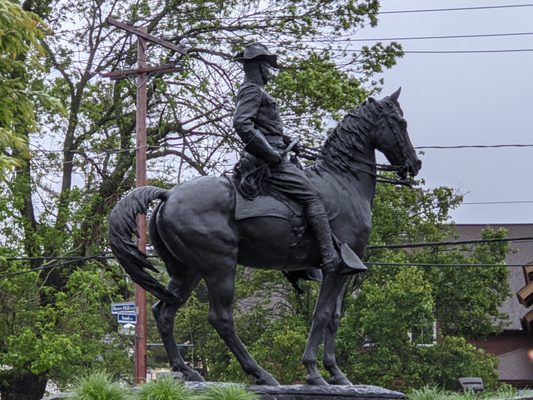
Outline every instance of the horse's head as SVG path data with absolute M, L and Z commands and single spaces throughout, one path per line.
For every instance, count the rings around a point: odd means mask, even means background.
M 391 164 L 398 167 L 397 173 L 402 178 L 406 178 L 409 173 L 412 176 L 416 176 L 421 168 L 422 162 L 418 158 L 409 137 L 407 130 L 407 123 L 403 116 L 403 112 L 398 101 L 401 89 L 397 91 L 381 100 L 379 102 L 382 109 L 381 118 L 376 130 L 375 145 L 377 149 L 383 153 Z

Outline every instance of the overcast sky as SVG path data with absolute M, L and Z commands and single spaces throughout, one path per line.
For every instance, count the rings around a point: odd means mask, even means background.
M 532 52 L 517 52 L 476 54 L 406 54 L 395 67 L 383 74 L 385 81 L 383 94 L 388 94 L 402 86 L 400 101 L 409 125 L 410 135 L 414 146 L 452 145 L 533 144 L 533 92 L 532 88 L 533 56 Z M 424 150 L 422 176 L 428 187 L 445 186 L 455 188 L 465 195 L 465 202 L 505 202 L 530 201 L 530 204 L 463 205 L 451 215 L 456 223 L 533 223 L 533 147 L 523 148 Z M 356 38 L 375 38 L 533 32 L 533 7 L 518 7 L 468 11 L 381 14 L 378 27 L 362 30 Z M 413 40 L 399 40 L 406 51 L 428 50 L 432 51 L 467 50 L 533 49 L 533 35 L 502 37 Z M 381 11 L 529 4 L 524 0 L 381 0 Z M 361 47 L 358 42 L 353 48 Z

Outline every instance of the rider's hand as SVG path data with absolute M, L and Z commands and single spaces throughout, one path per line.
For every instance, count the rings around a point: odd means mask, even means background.
M 274 165 L 281 163 L 282 159 L 282 157 L 279 152 L 273 150 L 272 155 L 268 161 L 269 164 Z
M 300 143 L 297 143 L 293 146 L 292 151 L 297 157 L 300 154 L 301 150 L 299 144 Z

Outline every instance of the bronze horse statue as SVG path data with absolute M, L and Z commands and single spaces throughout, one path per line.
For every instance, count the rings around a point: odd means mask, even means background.
M 183 372 L 185 380 L 204 380 L 198 373 L 186 365 L 177 347 L 173 331 L 176 312 L 185 302 L 202 278 L 208 287 L 209 307 L 208 319 L 233 353 L 246 373 L 254 377 L 257 384 L 278 385 L 276 379 L 255 362 L 235 332 L 232 311 L 236 264 L 254 268 L 266 268 L 283 271 L 298 271 L 320 267 L 320 256 L 307 229 L 300 239 L 310 243 L 303 255 L 293 256 L 291 244 L 296 239 L 290 220 L 269 215 L 239 220 L 235 218 L 237 193 L 231 180 L 223 176 L 198 178 L 180 184 L 169 190 L 149 186 L 138 188 L 126 195 L 115 207 L 110 216 L 110 246 L 120 264 L 135 282 L 159 299 L 152 309 L 172 370 Z M 328 136 L 315 163 L 307 168 L 306 172 L 318 190 L 325 204 L 332 230 L 338 242 L 347 244 L 359 257 L 363 259 L 371 228 L 371 209 L 377 179 L 375 153 L 376 148 L 384 154 L 402 178 L 417 174 L 422 165 L 408 137 L 407 125 L 398 101 L 399 91 L 379 101 L 370 98 L 350 112 Z M 330 384 L 349 385 L 349 381 L 337 365 L 335 357 L 335 343 L 345 285 L 349 277 L 333 272 L 324 273 L 312 321 L 312 325 L 302 361 L 307 370 L 307 384 L 328 385 L 317 369 L 317 352 L 320 342 L 324 338 L 323 365 L 331 375 Z M 150 203 L 158 198 L 161 202 L 153 211 L 149 225 L 149 234 L 154 247 L 165 264 L 170 280 L 166 289 L 145 270 L 154 268 L 137 248 L 132 238 L 136 231 L 136 214 L 145 214 Z M 279 208 L 287 207 L 280 201 Z

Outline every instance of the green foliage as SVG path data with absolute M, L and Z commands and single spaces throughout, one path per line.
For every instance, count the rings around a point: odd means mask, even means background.
M 28 157 L 28 150 L 24 132 L 35 128 L 35 118 L 32 97 L 34 93 L 28 95 L 29 89 L 29 79 L 28 70 L 31 63 L 36 66 L 36 59 L 27 53 L 32 49 L 38 49 L 41 32 L 38 26 L 38 19 L 33 15 L 24 11 L 19 5 L 8 0 L 0 0 L 0 180 L 4 179 L 5 170 L 17 164 L 17 157 Z
M 462 377 L 471 376 L 482 377 L 486 389 L 495 389 L 497 386 L 497 376 L 496 372 L 497 362 L 496 357 L 488 354 L 470 344 L 463 337 L 455 337 L 447 336 L 435 346 L 422 349 L 422 355 L 425 359 L 425 366 L 420 369 L 420 382 L 430 382 L 442 388 L 451 390 L 458 389 L 458 379 Z
M 422 271 L 412 267 L 402 269 L 393 277 L 379 283 L 373 280 L 374 273 L 362 284 L 359 296 L 353 301 L 349 301 L 345 318 L 339 332 L 339 336 L 341 357 L 348 368 L 346 372 L 356 381 L 376 384 L 388 387 L 405 388 L 412 373 L 413 362 L 418 349 L 418 343 L 409 341 L 408 332 L 424 321 L 432 322 L 434 305 L 431 293 L 431 285 L 426 279 Z
M 259 400 L 260 397 L 256 394 L 248 391 L 242 386 L 233 384 L 227 385 L 211 385 L 204 391 L 198 396 L 199 400 Z
M 434 304 L 431 294 L 431 284 L 426 279 L 422 271 L 412 267 L 401 269 L 393 278 L 378 285 L 370 278 L 365 281 L 361 288 L 361 293 L 354 302 L 354 307 L 359 310 L 357 324 L 363 335 L 378 346 L 382 337 L 400 348 L 408 343 L 407 331 L 421 321 L 433 321 Z M 386 315 L 392 316 L 389 318 L 382 318 Z
M 142 385 L 137 395 L 138 400 L 189 400 L 192 396 L 191 391 L 184 386 L 183 383 L 173 378 L 160 378 L 154 381 L 150 381 Z
M 432 278 L 435 282 L 436 294 L 436 300 L 439 305 L 437 316 L 441 324 L 442 333 L 452 335 L 459 335 L 469 338 L 482 338 L 494 333 L 499 333 L 506 322 L 506 316 L 499 313 L 498 306 L 510 295 L 507 266 L 495 267 L 444 268 L 440 270 L 433 271 Z M 507 243 L 478 244 L 469 257 L 465 257 L 465 263 L 494 264 L 503 264 L 508 247 Z M 486 230 L 482 231 L 482 237 L 488 239 L 506 237 L 507 233 L 503 228 L 496 231 Z
M 367 92 L 361 86 L 360 80 L 350 76 L 338 69 L 334 62 L 329 59 L 329 55 L 311 54 L 308 58 L 300 60 L 290 60 L 291 67 L 282 71 L 277 77 L 272 92 L 275 97 L 283 100 L 286 108 L 298 116 L 308 115 L 314 110 L 321 109 L 332 114 L 334 117 L 338 118 L 357 104 L 361 103 L 367 96 Z M 325 114 L 314 116 L 317 130 L 322 128 L 322 118 Z
M 263 327 L 264 330 L 259 337 L 250 347 L 251 353 L 259 364 L 275 376 L 279 381 L 287 384 L 291 384 L 300 381 L 305 374 L 305 370 L 301 364 L 299 355 L 303 354 L 307 340 L 308 332 L 308 326 L 304 324 L 302 320 L 288 314 L 272 321 Z M 232 366 L 237 367 L 236 362 Z
M 130 397 L 126 389 L 113 382 L 110 374 L 103 371 L 95 371 L 79 379 L 69 397 L 70 400 L 126 400 Z
M 510 386 L 506 385 L 495 391 L 470 392 L 460 393 L 447 391 L 434 387 L 427 386 L 420 389 L 413 390 L 408 393 L 408 399 L 411 400 L 497 400 L 516 399 L 520 398 L 520 392 Z
M 97 269 L 72 271 L 63 290 L 47 288 L 41 292 L 36 284 L 38 273 L 31 273 L 18 275 L 9 279 L 0 280 L 1 303 L 0 324 L 2 336 L 0 340 L 0 364 L 12 366 L 9 373 L 28 371 L 37 375 L 54 375 L 57 383 L 65 384 L 71 380 L 72 375 L 85 371 L 88 366 L 95 366 L 105 367 L 118 373 L 129 367 L 130 361 L 126 350 L 127 342 L 116 334 L 110 333 L 112 322 L 108 306 L 110 301 L 116 294 L 117 288 L 112 282 L 110 274 Z M 41 305 L 42 296 L 47 296 L 47 305 Z

